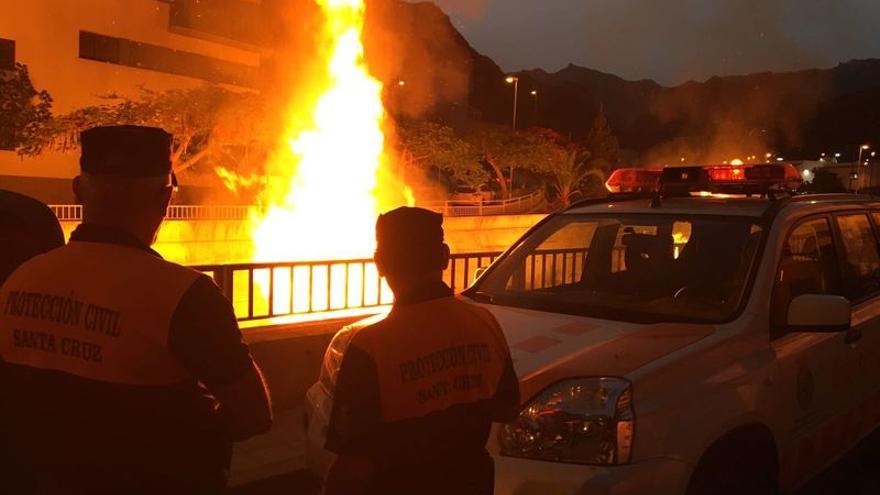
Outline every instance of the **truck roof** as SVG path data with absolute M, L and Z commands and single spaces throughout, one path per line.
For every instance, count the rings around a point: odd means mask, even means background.
M 804 209 L 818 209 L 833 205 L 842 208 L 849 206 L 866 207 L 880 207 L 880 198 L 865 195 L 849 194 L 806 194 L 774 200 L 760 197 L 714 196 L 669 197 L 660 199 L 655 205 L 655 195 L 613 195 L 601 200 L 588 200 L 577 203 L 560 213 L 567 214 L 689 214 L 720 215 L 754 217 L 761 217 L 774 207 L 778 210 L 791 208 Z

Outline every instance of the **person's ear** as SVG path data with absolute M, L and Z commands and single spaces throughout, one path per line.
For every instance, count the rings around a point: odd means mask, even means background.
M 373 258 L 377 268 L 377 271 L 380 277 L 385 276 L 385 260 L 383 255 L 381 251 L 377 249 L 374 252 Z
M 159 191 L 159 197 L 157 206 L 161 206 L 163 218 L 167 211 L 174 189 L 172 185 L 168 185 L 162 187 Z
M 445 271 L 448 268 L 451 256 L 450 247 L 445 243 L 443 243 L 441 249 L 441 261 L 440 265 L 441 269 Z
M 79 204 L 83 204 L 82 196 L 82 188 L 81 177 L 79 175 L 73 178 L 72 185 L 72 190 L 77 203 Z

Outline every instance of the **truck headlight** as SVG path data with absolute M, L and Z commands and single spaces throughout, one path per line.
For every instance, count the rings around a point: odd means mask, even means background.
M 516 420 L 502 428 L 500 434 L 501 455 L 551 461 L 603 465 L 625 464 L 630 462 L 631 457 L 635 417 L 632 402 L 631 383 L 621 378 L 581 378 L 557 382 L 544 390 L 525 406 Z

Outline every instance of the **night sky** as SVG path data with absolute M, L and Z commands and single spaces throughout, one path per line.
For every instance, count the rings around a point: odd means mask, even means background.
M 852 58 L 880 58 L 880 0 L 435 0 L 452 16 L 457 27 L 476 49 L 490 56 L 505 70 L 512 71 L 539 67 L 552 72 L 572 63 L 619 75 L 627 79 L 651 78 L 665 85 L 674 85 L 689 80 L 704 80 L 711 76 L 830 67 Z

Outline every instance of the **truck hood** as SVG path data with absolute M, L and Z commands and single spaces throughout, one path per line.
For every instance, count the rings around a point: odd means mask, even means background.
M 492 313 L 500 323 L 509 344 L 516 371 L 521 383 L 521 394 L 524 402 L 552 383 L 567 378 L 593 376 L 609 376 L 624 377 L 649 363 L 711 335 L 715 330 L 714 325 L 673 323 L 643 324 L 606 320 L 493 305 L 479 304 Z

